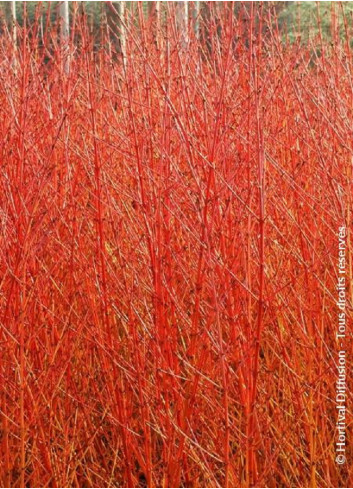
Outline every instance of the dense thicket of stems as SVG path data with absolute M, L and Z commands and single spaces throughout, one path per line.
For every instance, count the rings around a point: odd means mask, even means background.
M 351 19 L 343 18 L 344 37 L 336 33 L 342 10 L 332 9 L 332 40 L 326 42 L 320 34 L 306 43 L 286 41 L 270 8 L 246 4 L 235 13 L 230 2 L 190 3 L 188 11 L 177 3 L 154 2 L 147 18 L 140 4 L 131 9 L 112 1 L 110 7 L 120 24 L 102 27 L 99 42 L 92 37 L 86 17 L 73 8 L 69 32 L 63 23 L 53 26 L 38 15 L 34 24 L 17 26 L 16 36 L 4 28 L 0 41 L 1 58 L 0 83 L 0 332 L 0 482 L 1 486 L 106 487 L 252 487 L 344 487 L 352 483 L 349 468 L 335 464 L 335 431 L 337 232 L 339 225 L 347 225 L 347 272 L 352 279 L 352 208 L 353 100 Z M 347 285 L 347 311 L 352 315 L 352 280 Z M 349 389 L 346 405 L 353 399 Z

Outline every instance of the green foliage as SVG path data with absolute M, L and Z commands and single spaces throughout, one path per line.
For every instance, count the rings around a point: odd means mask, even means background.
M 334 14 L 337 18 L 337 33 L 342 39 L 345 35 L 344 24 L 344 17 L 348 21 L 348 25 L 352 25 L 353 2 L 331 2 L 327 1 L 319 2 L 310 2 L 297 1 L 295 2 L 276 2 L 278 3 L 287 4 L 279 13 L 278 20 L 281 27 L 285 28 L 287 34 L 290 41 L 295 40 L 299 34 L 303 41 L 307 40 L 318 35 L 321 26 L 321 32 L 324 39 L 330 39 L 333 34 L 333 24 L 332 19 Z
M 352 26 L 353 10 L 353 2 L 333 2 L 325 1 L 321 2 L 305 1 L 277 1 L 273 2 L 264 2 L 264 9 L 274 7 L 277 13 L 279 25 L 283 30 L 290 41 L 292 42 L 300 36 L 304 42 L 310 37 L 316 36 L 319 32 L 320 25 L 323 39 L 330 39 L 332 35 L 332 12 L 335 11 L 337 16 L 338 35 L 344 38 L 344 16 L 348 22 L 348 25 Z M 21 25 L 23 21 L 23 11 L 24 3 L 26 4 L 27 16 L 29 21 L 33 20 L 36 12 L 39 8 L 44 14 L 50 5 L 51 22 L 57 20 L 60 1 L 43 2 L 27 1 L 16 1 L 17 20 Z M 93 31 L 97 31 L 101 23 L 102 16 L 107 17 L 109 21 L 113 15 L 111 11 L 107 6 L 106 2 L 98 1 L 84 1 L 78 2 L 79 8 L 84 10 L 88 17 L 88 23 Z M 7 22 L 11 23 L 11 2 L 5 1 L 0 1 L 0 12 Z M 143 2 L 143 8 L 146 14 L 148 10 L 148 2 Z M 240 8 L 242 2 L 235 2 L 235 9 Z M 132 8 L 133 2 L 126 2 L 128 8 Z M 73 10 L 74 2 L 70 2 L 70 9 Z
M 42 13 L 46 12 L 50 6 L 51 21 L 53 22 L 57 19 L 60 3 L 60 1 L 43 2 L 29 1 L 24 2 L 22 1 L 16 1 L 16 13 L 17 21 L 22 25 L 24 12 L 24 4 L 26 5 L 27 17 L 29 21 L 33 20 L 39 8 Z M 106 9 L 105 2 L 94 1 L 94 2 L 87 1 L 77 2 L 79 4 L 79 8 L 84 10 L 93 23 L 99 25 L 101 19 L 102 11 Z M 0 4 L 0 10 L 8 21 L 11 19 L 11 2 L 1 1 Z M 74 6 L 74 2 L 69 2 L 70 9 L 72 10 Z

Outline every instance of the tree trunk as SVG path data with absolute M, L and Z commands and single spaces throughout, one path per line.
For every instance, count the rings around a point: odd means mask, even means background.
M 61 28 L 61 39 L 63 43 L 68 41 L 69 35 L 69 4 L 68 0 L 65 0 L 61 2 L 60 8 Z
M 120 36 L 120 40 L 121 52 L 123 60 L 124 66 L 126 63 L 126 29 L 125 25 L 126 17 L 126 2 L 124 1 L 120 1 L 118 2 L 119 10 Z
M 188 41 L 188 2 L 186 1 L 179 1 L 177 7 L 177 18 L 178 28 L 181 32 L 182 46 L 185 47 Z
M 17 41 L 17 37 L 16 12 L 16 1 L 14 0 L 12 0 L 11 3 L 12 24 L 12 31 L 13 45 L 15 49 Z
M 161 46 L 161 30 L 160 32 L 161 26 L 161 1 L 150 1 L 152 2 L 148 2 L 148 7 L 147 14 L 152 21 L 153 29 L 153 33 L 156 45 L 160 48 Z
M 65 74 L 68 74 L 70 69 L 69 64 L 69 4 L 68 0 L 63 0 L 60 6 L 61 31 L 61 39 L 63 58 L 63 67 Z
M 200 1 L 198 0 L 196 0 L 194 3 L 193 15 L 194 19 L 194 30 L 196 38 L 199 39 L 200 37 Z

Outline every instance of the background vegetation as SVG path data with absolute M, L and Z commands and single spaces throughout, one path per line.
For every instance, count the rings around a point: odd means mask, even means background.
M 318 22 L 319 17 L 323 36 L 328 40 L 332 34 L 331 14 L 332 8 L 342 11 L 347 18 L 351 18 L 353 13 L 353 2 L 343 2 L 339 5 L 333 5 L 337 2 L 321 1 L 323 2 L 303 1 L 290 1 L 286 2 L 282 1 L 275 1 L 273 2 L 264 2 L 265 10 L 271 8 L 275 8 L 277 15 L 279 25 L 288 35 L 289 39 L 293 41 L 299 36 L 305 41 L 310 36 L 315 36 L 318 32 L 319 27 Z M 99 32 L 102 22 L 106 18 L 111 19 L 112 15 L 112 11 L 107 7 L 107 2 L 97 1 L 83 1 L 79 2 L 70 2 L 70 8 L 73 9 L 73 4 L 78 3 L 88 16 L 90 29 L 94 32 Z M 51 21 L 55 22 L 58 16 L 59 6 L 61 2 L 57 1 L 47 2 L 42 2 L 26 1 L 27 13 L 29 22 L 33 21 L 35 15 L 35 11 L 39 8 L 45 13 L 50 2 L 51 11 Z M 7 23 L 11 22 L 11 2 L 0 1 L 0 12 L 4 19 Z M 23 9 L 23 2 L 17 0 L 16 4 L 17 20 L 22 25 Z M 341 15 L 338 22 L 339 34 L 344 36 L 344 25 L 343 18 Z M 147 16 L 149 6 L 153 2 L 141 2 L 144 10 Z M 128 9 L 132 9 L 136 7 L 136 2 L 125 2 Z M 242 2 L 234 2 L 234 10 L 239 11 Z M 201 10 L 206 7 L 206 2 L 200 2 Z M 249 8 L 250 2 L 245 5 Z

